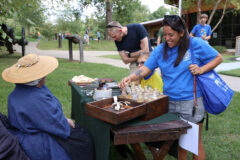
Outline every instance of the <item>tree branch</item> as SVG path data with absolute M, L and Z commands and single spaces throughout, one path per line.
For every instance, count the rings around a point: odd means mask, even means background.
M 212 30 L 213 33 L 215 30 L 222 21 L 222 18 L 223 20 L 224 16 L 226 13 L 225 14 L 226 7 L 228 0 L 226 0 L 224 6 L 223 12 L 221 17 L 218 22 L 214 27 Z
M 198 0 L 197 5 L 198 8 L 197 13 L 197 23 L 200 23 L 201 9 L 201 5 L 202 1 L 200 0 Z
M 215 4 L 210 16 L 207 24 L 209 25 L 210 24 L 213 17 L 219 4 L 222 0 L 218 0 L 216 4 Z M 227 1 L 228 0 L 226 0 L 226 1 Z

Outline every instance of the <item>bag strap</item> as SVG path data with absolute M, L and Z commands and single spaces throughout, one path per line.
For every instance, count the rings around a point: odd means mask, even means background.
M 194 91 L 193 89 L 194 93 L 193 91 L 194 102 L 194 106 L 195 108 L 193 108 L 193 116 L 194 116 L 196 107 L 198 106 L 197 101 L 197 93 L 196 89 L 197 91 L 196 86 L 197 86 L 196 75 L 192 75 L 194 76 L 194 81 L 193 85 Z M 190 38 L 190 48 L 191 56 L 192 64 L 194 64 L 194 56 L 191 43 L 192 38 Z
M 194 106 L 198 106 L 197 102 L 197 98 L 196 85 L 197 84 L 196 80 L 196 76 L 194 74 Z
M 194 75 L 194 106 L 198 106 L 197 103 L 197 99 L 196 86 L 197 82 L 196 79 L 196 75 Z M 191 58 L 193 65 L 194 63 L 194 56 L 192 48 L 191 41 L 191 40 L 194 38 L 190 37 L 190 46 Z M 206 112 L 205 111 L 206 115 L 206 126 L 205 130 L 208 130 L 208 113 Z

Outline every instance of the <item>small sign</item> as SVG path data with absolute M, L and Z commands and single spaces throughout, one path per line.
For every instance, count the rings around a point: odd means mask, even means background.
M 217 38 L 217 32 L 213 32 L 213 38 Z

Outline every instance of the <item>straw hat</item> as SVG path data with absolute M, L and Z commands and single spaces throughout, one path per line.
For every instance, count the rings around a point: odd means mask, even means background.
M 2 76 L 5 81 L 12 83 L 27 83 L 44 77 L 53 71 L 58 67 L 58 62 L 56 58 L 48 56 L 38 56 L 35 54 L 29 54 L 19 59 L 17 63 L 10 67 L 6 69 L 2 72 Z

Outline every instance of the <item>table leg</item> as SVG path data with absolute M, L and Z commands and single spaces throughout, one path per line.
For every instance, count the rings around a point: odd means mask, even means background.
M 171 146 L 174 142 L 175 141 L 165 141 L 163 145 L 162 144 L 161 148 L 156 148 L 148 144 L 146 144 L 149 149 L 152 153 L 153 159 L 156 160 L 164 160 L 164 159 L 168 152 Z
M 131 146 L 133 150 L 135 157 L 137 160 L 146 160 L 146 158 L 142 149 L 139 143 L 134 143 L 136 144 L 131 144 Z

